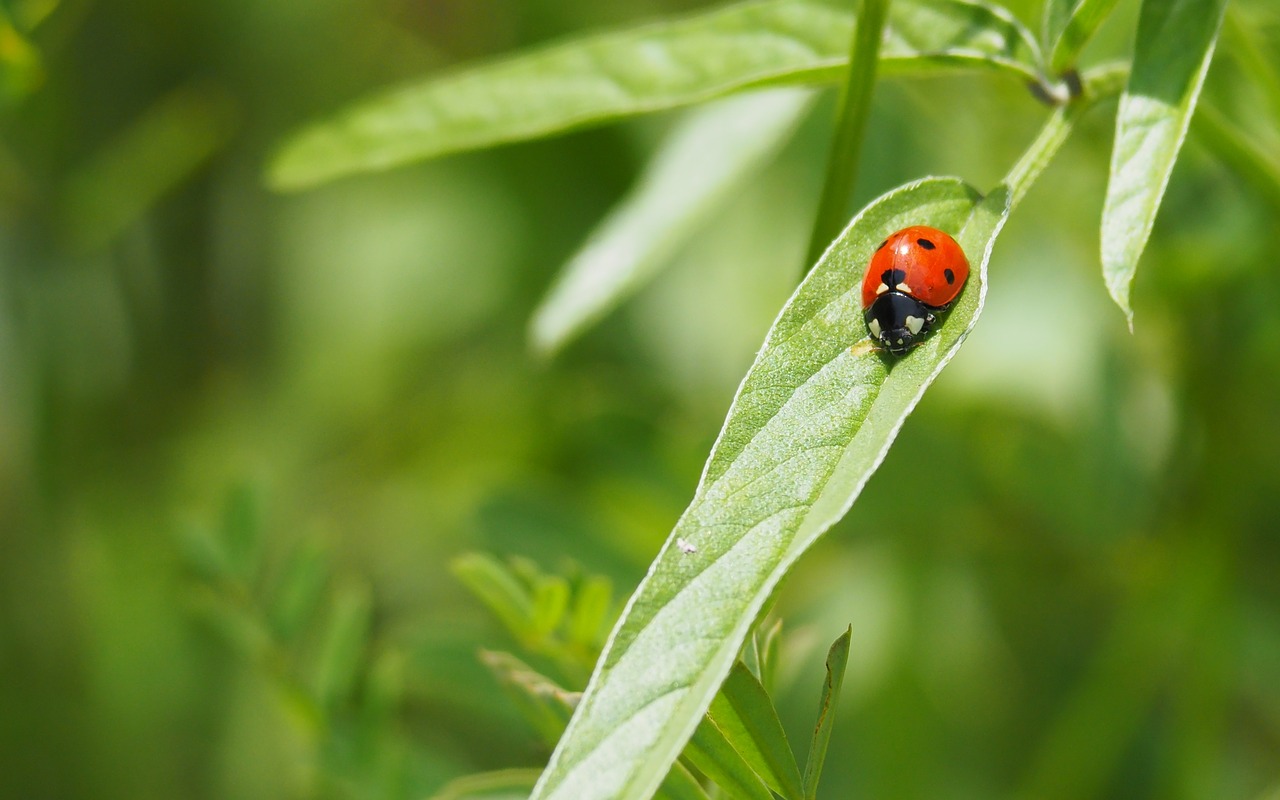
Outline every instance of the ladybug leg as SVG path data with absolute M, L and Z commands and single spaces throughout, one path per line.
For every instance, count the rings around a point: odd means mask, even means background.
M 861 340 L 852 345 L 849 349 L 850 356 L 859 357 L 874 352 L 881 352 L 883 349 L 877 346 L 872 339 L 869 337 Z

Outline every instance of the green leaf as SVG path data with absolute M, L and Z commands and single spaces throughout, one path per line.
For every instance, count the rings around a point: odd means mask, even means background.
M 804 795 L 807 800 L 815 800 L 817 789 L 834 725 L 836 706 L 844 677 L 848 659 L 851 635 L 851 626 L 830 647 L 826 660 L 826 677 L 821 695 L 818 717 L 804 771 Z
M 601 643 L 612 602 L 612 585 L 608 578 L 600 576 L 588 576 L 574 592 L 572 609 L 570 613 L 568 632 L 569 641 L 586 649 L 596 649 Z
M 492 611 L 514 636 L 522 641 L 531 638 L 533 633 L 534 603 L 526 587 L 506 565 L 483 553 L 468 553 L 454 559 L 450 566 L 455 576 Z
M 795 758 L 773 704 L 759 679 L 741 662 L 736 662 L 718 695 L 710 703 L 708 718 L 729 744 L 771 789 L 789 800 L 799 800 L 803 795 L 802 780 Z
M 660 800 L 710 800 L 708 795 L 694 776 L 681 763 L 674 763 L 663 781 L 659 790 L 654 796 Z
M 452 781 L 432 796 L 431 800 L 527 800 L 531 790 L 540 773 L 539 769 L 508 769 L 466 776 Z
M 558 628 L 568 608 L 569 588 L 568 582 L 560 576 L 541 576 L 534 585 L 533 603 L 531 624 L 534 635 L 540 638 L 548 636 Z
M 335 594 L 316 662 L 314 688 L 317 702 L 324 706 L 335 706 L 349 697 L 364 656 L 372 618 L 372 601 L 369 588 L 365 584 L 352 582 L 341 587 Z
M 330 574 L 330 555 L 325 549 L 312 542 L 305 542 L 286 562 L 281 580 L 273 598 L 269 611 L 272 628 L 282 641 L 291 640 L 302 628 L 315 612 Z
M 732 797 L 748 800 L 773 800 L 774 796 L 746 760 L 729 742 L 725 736 L 710 719 L 703 717 L 681 755 Z
M 570 692 L 508 653 L 481 650 L 480 660 L 496 677 L 512 698 L 520 712 L 548 745 L 553 746 L 562 734 L 580 698 L 580 693 Z
M 578 710 L 534 793 L 537 799 L 647 798 L 694 730 L 730 670 L 758 611 L 795 560 L 849 508 L 921 395 L 958 348 L 980 312 L 990 248 L 1007 214 L 1009 193 L 1003 187 L 985 198 L 958 179 L 932 178 L 899 187 L 866 207 L 835 241 L 783 309 L 740 388 L 695 495 L 615 629 Z M 974 266 L 970 281 L 943 323 L 922 346 L 896 361 L 870 349 L 861 314 L 860 284 L 863 266 L 887 233 L 920 222 L 955 233 Z
M 1145 0 L 1140 13 L 1132 72 L 1119 107 L 1109 181 L 1102 218 L 1101 247 L 1103 272 L 1110 294 L 1125 314 L 1131 329 L 1133 314 L 1129 298 L 1131 283 L 1185 135 L 1210 61 L 1226 0 Z
M 754 173 L 785 141 L 809 107 L 811 95 L 805 91 L 777 89 L 728 98 L 691 112 L 670 134 L 628 195 L 615 207 L 566 266 L 530 321 L 530 338 L 534 349 L 545 355 L 553 353 L 653 277 L 682 243 Z
M 298 189 L 353 173 L 384 169 L 449 153 L 543 136 L 591 124 L 701 102 L 745 88 L 780 83 L 811 85 L 839 81 L 846 66 L 854 16 L 840 3 L 817 0 L 758 0 L 640 27 L 588 37 L 381 92 L 330 119 L 308 127 L 289 138 L 270 166 L 268 180 L 277 189 Z M 913 70 L 983 66 L 1006 70 L 1024 79 L 1038 80 L 1039 49 L 1030 33 L 1003 9 L 971 0 L 901 0 L 895 3 L 882 49 L 883 69 Z
M 1117 0 L 1045 0 L 1044 32 L 1050 71 L 1056 75 L 1073 66 L 1081 51 L 1115 7 Z

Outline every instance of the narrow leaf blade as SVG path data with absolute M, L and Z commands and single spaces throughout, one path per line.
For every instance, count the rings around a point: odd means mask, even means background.
M 892 191 L 863 210 L 830 247 L 781 312 L 738 393 L 694 497 L 617 625 L 580 705 L 534 794 L 538 800 L 644 799 L 648 798 L 695 728 L 730 669 L 757 613 L 793 562 L 848 509 L 924 391 L 957 350 L 981 310 L 989 251 L 1008 211 L 1009 193 L 1003 187 L 985 198 L 958 179 L 926 179 Z M 944 322 L 922 346 L 893 363 L 866 347 L 859 286 L 863 266 L 885 234 L 921 222 L 955 233 L 974 267 L 969 283 Z
M 287 141 L 269 168 L 269 182 L 278 189 L 298 189 L 352 173 L 384 169 L 449 153 L 538 137 L 590 124 L 701 102 L 749 87 L 774 83 L 815 84 L 838 81 L 847 62 L 853 16 L 845 7 L 821 0 L 754 0 L 679 19 L 584 38 L 376 94 L 335 117 L 304 129 Z M 902 0 L 895 4 L 882 52 L 883 68 L 927 69 L 983 66 L 1006 70 L 1024 78 L 1035 78 L 1039 55 L 1033 37 L 1005 11 L 976 0 Z
M 1048 0 L 1046 4 L 1046 40 L 1049 50 L 1048 60 L 1051 71 L 1056 74 L 1072 66 L 1082 50 L 1117 4 L 1117 0 Z
M 1133 66 L 1126 92 L 1120 100 L 1107 194 L 1103 211 L 1101 238 L 1102 267 L 1108 290 L 1132 327 L 1133 315 L 1129 298 L 1130 286 L 1187 129 L 1210 62 L 1226 0 L 1145 0 L 1140 14 Z
M 536 769 L 509 769 L 470 775 L 452 781 L 433 796 L 430 800 L 526 800 L 541 771 Z
M 536 311 L 529 328 L 532 347 L 543 355 L 553 353 L 650 279 L 684 241 L 784 142 L 811 104 L 811 94 L 799 90 L 778 89 L 724 99 L 693 112 L 670 134 L 631 192 L 612 211 L 570 261 Z
M 681 755 L 724 790 L 729 796 L 746 800 L 774 800 L 774 796 L 746 760 L 729 742 L 719 728 L 707 717 L 698 726 Z
M 708 714 L 712 722 L 730 744 L 752 767 L 771 789 L 789 800 L 799 800 L 803 793 L 801 775 L 772 701 L 756 677 L 741 661 L 733 667 L 718 696 L 711 703 Z
M 807 800 L 814 800 L 834 725 L 836 706 L 847 666 L 851 636 L 851 626 L 831 645 L 826 660 L 826 675 L 821 696 L 818 715 L 804 773 L 804 795 Z
M 469 553 L 458 557 L 450 565 L 452 573 L 465 585 L 497 616 L 513 635 L 522 640 L 533 636 L 534 601 L 527 589 L 508 567 L 490 556 L 480 553 Z

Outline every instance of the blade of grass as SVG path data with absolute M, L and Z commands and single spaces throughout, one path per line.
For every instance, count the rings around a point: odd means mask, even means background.
M 689 105 L 746 88 L 772 84 L 815 85 L 835 82 L 845 75 L 854 16 L 845 9 L 822 0 L 756 0 L 673 20 L 580 39 L 378 93 L 334 117 L 305 128 L 287 140 L 269 167 L 268 180 L 276 189 L 299 189 L 349 174 L 392 167 L 453 152 L 527 139 L 634 115 Z M 923 70 L 987 67 L 1009 72 L 1023 79 L 1037 80 L 1040 55 L 1033 37 L 1006 10 L 975 0 L 898 0 L 882 48 L 884 70 Z
M 773 800 L 774 796 L 747 761 L 730 743 L 726 737 L 709 718 L 703 718 L 682 753 L 682 757 L 708 777 L 732 797 L 747 800 Z
M 847 665 L 851 638 L 851 626 L 830 647 L 826 660 L 826 675 L 820 700 L 818 718 L 814 731 L 804 771 L 804 797 L 808 800 L 815 800 L 818 786 L 835 721 L 835 710 Z
M 1109 291 L 1132 330 L 1133 314 L 1129 298 L 1131 284 L 1185 135 L 1212 56 L 1226 0 L 1145 0 L 1140 13 L 1132 72 L 1118 111 L 1109 182 L 1102 217 L 1101 248 L 1103 273 Z
M 806 265 L 813 265 L 839 231 L 847 218 L 846 209 L 856 181 L 863 142 L 868 124 L 879 56 L 890 0 L 860 0 L 851 44 L 849 71 L 842 90 L 826 176 L 806 256 Z

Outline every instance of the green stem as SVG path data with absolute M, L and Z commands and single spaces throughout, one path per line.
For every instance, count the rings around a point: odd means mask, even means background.
M 847 204 L 856 181 L 863 141 L 867 127 L 880 49 L 890 0 L 861 0 L 852 39 L 849 74 L 841 96 L 826 179 L 815 220 L 807 255 L 807 268 L 811 268 L 847 222 Z
M 1125 65 L 1105 65 L 1088 73 L 1083 79 L 1084 91 L 1080 96 L 1055 110 L 1034 141 L 1010 170 L 1003 183 L 1010 190 L 1010 211 L 1014 208 L 1047 166 L 1071 132 L 1077 120 L 1098 101 L 1120 93 L 1129 74 Z

